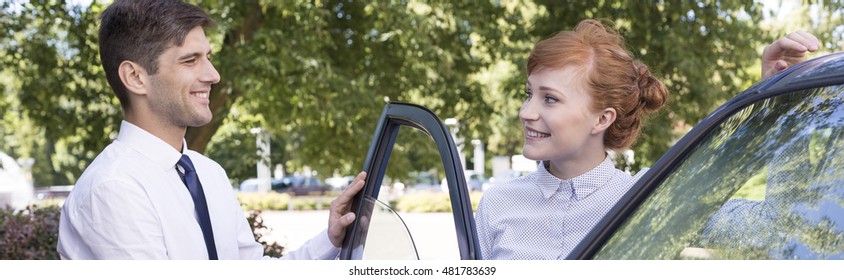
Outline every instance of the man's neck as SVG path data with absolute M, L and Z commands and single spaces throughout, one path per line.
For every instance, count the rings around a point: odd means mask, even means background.
M 186 127 L 181 127 L 175 126 L 164 120 L 161 120 L 157 118 L 139 117 L 133 114 L 127 112 L 125 115 L 125 120 L 157 137 L 167 143 L 177 151 L 182 152 L 183 140 L 186 133 Z

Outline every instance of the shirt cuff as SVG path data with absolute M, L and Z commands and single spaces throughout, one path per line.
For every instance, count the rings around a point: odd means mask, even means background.
M 333 260 L 337 258 L 340 252 L 341 248 L 336 247 L 332 244 L 330 240 L 326 229 L 320 233 L 311 240 L 311 245 L 309 249 L 311 256 L 315 257 L 315 259 L 326 260 Z

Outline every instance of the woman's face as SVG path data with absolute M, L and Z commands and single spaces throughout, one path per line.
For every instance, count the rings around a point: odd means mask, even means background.
M 525 137 L 525 143 L 523 149 L 524 156 L 533 160 L 548 160 L 553 162 L 564 161 L 576 161 L 597 147 L 603 148 L 603 134 L 594 129 L 600 118 L 601 113 L 592 109 L 592 98 L 587 90 L 586 78 L 580 67 L 568 66 L 560 69 L 543 69 L 529 75 L 526 87 L 527 97 L 520 110 L 519 117 L 522 124 Z

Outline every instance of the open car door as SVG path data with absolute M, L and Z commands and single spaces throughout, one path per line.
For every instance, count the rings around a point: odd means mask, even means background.
M 459 248 L 460 259 L 481 259 L 476 229 L 468 190 L 463 169 L 455 143 L 449 131 L 442 121 L 431 111 L 418 105 L 394 102 L 386 105 L 378 124 L 365 161 L 364 169 L 367 173 L 366 182 L 363 189 L 356 195 L 352 207 L 357 217 L 352 225 L 348 227 L 339 258 L 345 260 L 376 259 L 419 259 L 413 240 L 413 233 L 408 230 L 400 216 L 387 205 L 377 200 L 390 156 L 400 128 L 407 127 L 420 130 L 434 141 L 440 156 L 447 183 L 454 222 L 456 243 Z

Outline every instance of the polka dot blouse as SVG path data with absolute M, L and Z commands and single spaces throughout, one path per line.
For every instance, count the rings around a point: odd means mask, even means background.
M 618 200 L 648 169 L 645 169 L 634 176 L 615 168 L 613 161 L 608 156 L 602 163 L 590 171 L 572 179 L 562 180 L 549 173 L 543 164 L 539 164 L 538 170 L 528 175 L 498 184 L 486 191 L 479 205 L 476 215 L 476 222 L 483 259 L 527 259 L 531 260 L 564 259 L 573 249 Z

